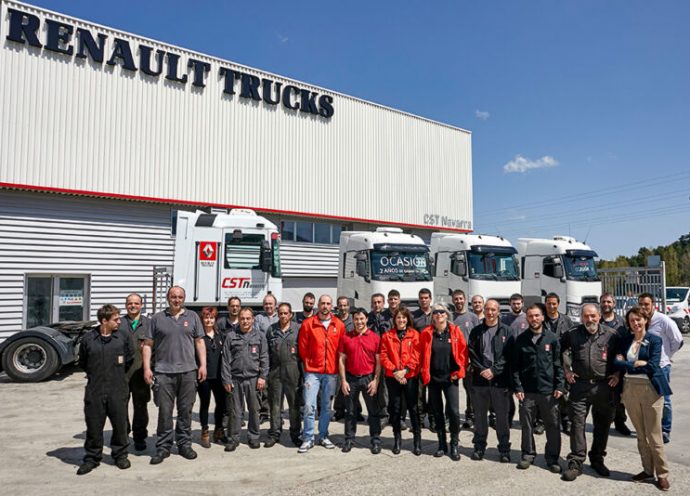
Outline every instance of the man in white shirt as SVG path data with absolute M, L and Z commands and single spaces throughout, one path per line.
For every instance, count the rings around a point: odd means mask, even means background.
M 653 295 L 649 293 L 641 293 L 638 298 L 638 305 L 644 314 L 649 320 L 649 327 L 647 332 L 658 336 L 662 339 L 663 345 L 662 354 L 660 362 L 660 366 L 667 380 L 670 385 L 671 360 L 673 356 L 683 345 L 683 338 L 675 322 L 665 314 L 655 311 L 655 299 Z M 670 442 L 670 436 L 672 424 L 672 408 L 670 395 L 664 395 L 664 401 L 662 423 L 662 434 L 664 443 Z

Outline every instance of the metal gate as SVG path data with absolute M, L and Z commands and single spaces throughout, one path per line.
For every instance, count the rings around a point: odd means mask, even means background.
M 658 267 L 630 267 L 599 269 L 597 271 L 602 283 L 602 291 L 611 293 L 615 296 L 616 306 L 616 313 L 623 316 L 628 309 L 637 304 L 638 295 L 645 292 L 654 295 L 656 310 L 665 313 L 666 306 L 666 296 L 665 265 L 662 261 Z
M 168 266 L 154 266 L 153 281 L 153 313 L 163 310 L 167 307 L 167 293 L 172 285 L 172 267 Z

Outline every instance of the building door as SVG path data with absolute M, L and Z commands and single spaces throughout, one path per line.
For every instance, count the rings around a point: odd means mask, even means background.
M 27 328 L 48 324 L 59 321 L 72 320 L 78 321 L 89 319 L 89 276 L 83 275 L 64 275 L 50 274 L 48 275 L 27 275 L 25 285 L 26 302 L 25 311 L 25 324 Z

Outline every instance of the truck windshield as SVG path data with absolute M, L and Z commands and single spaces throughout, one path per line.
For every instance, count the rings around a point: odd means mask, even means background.
M 235 239 L 232 232 L 225 235 L 225 250 L 224 269 L 260 269 L 260 258 L 262 243 L 265 239 L 263 235 L 259 234 L 245 234 L 239 239 Z
M 597 274 L 595 262 L 593 257 L 563 255 L 562 258 L 566 276 L 570 280 L 593 281 L 598 281 L 600 280 Z
M 670 288 L 666 288 L 666 298 L 667 302 L 677 302 L 685 300 L 688 294 L 688 287 L 672 287 Z
M 519 280 L 518 262 L 513 254 L 478 253 L 469 251 L 469 276 L 474 279 L 493 280 L 511 280 L 509 281 Z
M 432 277 L 429 269 L 430 265 L 428 252 L 381 251 L 372 250 L 371 255 L 372 277 L 374 280 L 385 281 L 431 281 Z

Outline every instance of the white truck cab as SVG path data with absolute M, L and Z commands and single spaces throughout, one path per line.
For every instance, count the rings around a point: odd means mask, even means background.
M 408 305 L 416 305 L 420 288 L 433 289 L 429 249 L 421 238 L 415 235 L 403 233 L 402 229 L 389 227 L 378 227 L 375 232 L 359 231 L 342 231 L 340 237 L 338 278 L 337 282 L 338 296 L 347 296 L 354 307 L 370 308 L 371 295 L 378 293 L 385 295 L 393 288 L 401 292 L 401 301 Z
M 463 290 L 469 303 L 473 295 L 480 295 L 487 299 L 491 298 L 499 301 L 502 311 L 509 312 L 509 299 L 511 295 L 521 291 L 519 264 L 516 256 L 517 251 L 508 240 L 497 236 L 470 234 L 442 233 L 433 233 L 431 239 L 431 252 L 434 263 L 434 293 L 437 302 L 452 305 L 452 292 L 457 289 Z
M 191 212 L 178 210 L 172 283 L 186 289 L 186 305 L 190 307 L 225 306 L 230 296 L 238 296 L 242 301 L 243 306 L 261 306 L 265 295 L 271 293 L 281 302 L 282 286 L 279 252 L 280 235 L 276 225 L 249 209 L 233 209 L 229 211 L 213 210 L 209 213 L 201 211 Z
M 557 235 L 550 239 L 519 238 L 517 245 L 522 268 L 522 292 L 526 305 L 536 302 L 543 302 L 546 295 L 552 291 L 560 296 L 559 312 L 568 315 L 575 323 L 580 321 L 581 306 L 586 303 L 598 303 L 602 290 L 601 282 L 597 274 L 595 259 L 598 255 L 587 245 L 568 236 Z
M 670 318 L 674 320 L 683 334 L 690 333 L 690 287 L 666 287 L 666 303 L 667 305 L 666 312 Z

